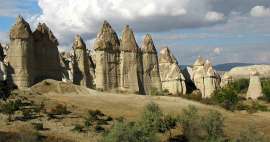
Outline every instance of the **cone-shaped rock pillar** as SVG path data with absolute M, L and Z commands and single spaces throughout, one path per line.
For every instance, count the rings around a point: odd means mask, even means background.
M 7 59 L 9 63 L 9 67 L 8 74 L 11 75 L 7 78 L 9 78 L 9 82 L 15 85 L 19 88 L 24 88 L 28 87 L 32 85 L 33 80 L 32 75 L 33 77 L 33 56 L 32 58 L 33 52 L 33 41 L 32 32 L 28 23 L 20 16 L 18 16 L 16 20 L 16 23 L 12 28 L 10 32 L 10 47 L 9 47 Z
M 85 86 L 90 88 L 91 86 L 92 88 L 92 80 L 93 80 L 90 75 L 90 71 L 89 60 L 88 56 L 86 52 L 86 46 L 82 38 L 78 35 L 76 35 L 76 36 L 73 43 L 74 57 L 73 74 L 73 83 L 79 85 Z
M 106 21 L 104 21 L 103 25 L 100 32 L 99 33 L 95 42 L 94 50 L 95 50 L 95 59 L 96 66 L 95 70 L 96 76 L 95 83 L 96 81 L 96 88 L 99 90 L 110 90 L 117 89 L 119 85 L 120 74 L 119 65 L 119 59 L 120 49 L 119 51 L 120 43 L 118 37 L 116 33 L 112 28 L 110 24 Z
M 153 89 L 157 89 L 158 91 L 162 91 L 161 78 L 160 80 L 159 66 L 157 52 L 151 36 L 152 35 L 147 34 L 144 38 L 142 48 L 142 54 L 143 72 L 143 80 L 145 93 L 147 94 L 151 93 L 152 88 Z
M 60 56 L 58 50 L 58 42 L 57 40 L 51 31 L 47 26 L 45 23 L 41 24 L 39 23 L 37 27 L 37 28 L 33 34 L 34 44 L 34 50 L 35 68 L 34 83 L 37 83 L 45 79 L 63 80 L 62 79 Z
M 121 40 L 121 44 L 120 48 L 121 52 L 120 57 L 120 89 L 123 91 L 133 93 L 142 93 L 143 91 L 143 85 L 142 76 L 140 73 L 142 69 L 139 68 L 141 68 L 140 57 L 140 51 L 136 42 L 132 29 L 128 27 L 130 26 L 126 26 L 123 31 Z
M 163 90 L 168 90 L 171 94 L 175 95 L 186 94 L 186 88 L 185 79 L 182 73 L 177 61 L 168 48 L 164 48 L 160 51 L 159 64 L 160 74 L 162 85 Z

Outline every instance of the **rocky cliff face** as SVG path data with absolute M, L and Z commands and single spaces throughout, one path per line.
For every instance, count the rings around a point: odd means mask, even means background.
M 212 65 L 210 61 L 208 60 L 206 60 L 201 57 L 199 57 L 195 62 L 193 65 L 192 71 L 192 75 L 189 75 L 193 77 L 192 79 L 197 89 L 199 89 L 201 93 L 203 98 L 209 98 L 215 90 L 219 88 L 220 84 L 220 77 L 216 71 L 214 70 Z
M 8 68 L 9 80 L 10 84 L 14 84 L 15 85 L 19 88 L 25 88 L 31 86 L 33 83 L 33 78 L 34 74 L 33 69 L 33 39 L 32 32 L 28 23 L 27 23 L 21 16 L 17 17 L 16 22 L 13 26 L 10 32 L 10 47 L 8 51 L 7 59 L 9 63 L 9 70 Z
M 119 59 L 120 49 L 119 51 L 120 43 L 116 33 L 107 21 L 105 21 L 102 27 L 100 32 L 97 36 L 97 38 L 95 42 L 94 51 L 95 49 L 95 58 L 94 60 L 96 65 L 97 65 L 95 70 L 96 76 L 95 83 L 96 81 L 96 88 L 102 90 L 110 90 L 117 89 L 119 85 L 120 77 L 119 63 Z
M 159 63 L 160 75 L 160 76 L 162 84 L 162 89 L 165 90 L 165 89 L 167 90 L 174 95 L 186 94 L 186 88 L 185 79 L 177 62 L 177 61 L 168 48 L 165 48 L 160 51 Z
M 140 51 L 136 42 L 132 29 L 128 27 L 130 26 L 126 26 L 123 31 L 121 40 L 120 51 L 121 49 L 120 58 L 120 89 L 123 91 L 134 93 L 142 93 L 143 91 L 143 87 L 142 89 L 143 84 L 140 83 L 144 82 L 141 79 L 140 68 L 140 62 L 138 62 L 140 59 Z
M 143 74 L 143 81 L 145 93 L 148 94 L 151 92 L 151 89 L 157 89 L 158 91 L 162 91 L 162 87 L 161 82 L 159 68 L 158 57 L 156 49 L 152 39 L 151 35 L 147 34 L 144 38 L 142 48 L 141 47 L 142 52 Z
M 35 60 L 34 71 L 35 69 L 34 83 L 37 83 L 45 79 L 49 79 L 60 80 L 62 79 L 61 68 L 59 54 L 57 46 L 58 46 L 58 42 L 57 40 L 51 31 L 44 22 L 43 24 L 40 24 L 40 22 L 37 28 L 33 34 L 34 44 L 34 55 L 33 55 Z
M 79 85 L 85 86 L 91 88 L 89 87 L 93 87 L 92 79 L 93 81 L 93 79 L 90 74 L 90 69 L 89 60 L 86 49 L 86 46 L 82 38 L 78 35 L 76 35 L 76 36 L 73 43 L 74 56 L 73 74 L 73 83 Z

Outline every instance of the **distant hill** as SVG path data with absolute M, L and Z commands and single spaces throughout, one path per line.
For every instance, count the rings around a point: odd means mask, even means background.
M 264 64 L 267 65 L 267 63 L 261 63 L 257 64 L 251 63 L 225 63 L 223 64 L 219 64 L 214 66 L 215 70 L 219 71 L 220 72 L 226 72 L 231 70 L 232 68 L 237 67 L 249 66 L 254 65 L 260 65 Z M 184 69 L 190 65 L 181 65 L 181 68 Z M 269 66 L 269 63 L 268 64 Z
M 246 66 L 254 65 L 256 64 L 248 63 L 227 63 L 223 64 L 219 64 L 214 66 L 214 68 L 218 71 L 228 71 L 235 67 L 239 67 Z

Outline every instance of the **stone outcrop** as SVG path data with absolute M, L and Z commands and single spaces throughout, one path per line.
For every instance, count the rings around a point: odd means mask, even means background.
M 0 42 L 0 81 L 5 81 L 7 78 L 7 73 L 6 66 L 4 62 L 5 54 L 4 55 L 4 50 Z
M 100 90 L 111 90 L 118 89 L 120 80 L 119 59 L 120 49 L 119 51 L 120 43 L 118 37 L 116 33 L 107 21 L 105 21 L 102 26 L 101 30 L 97 36 L 94 47 L 95 53 L 95 59 L 94 59 L 96 66 L 95 71 L 96 77 L 95 81 L 96 85 L 96 88 Z
M 172 54 L 168 48 L 165 48 L 160 51 L 159 62 L 160 76 L 162 84 L 162 89 L 165 90 L 165 89 L 169 91 L 171 94 L 176 95 L 182 94 L 186 94 L 186 88 L 185 79 L 183 75 L 176 59 Z
M 162 91 L 161 79 L 160 78 L 159 68 L 158 57 L 156 49 L 152 39 L 151 35 L 147 34 L 144 38 L 142 48 L 141 47 L 142 53 L 143 72 L 143 81 L 145 93 L 148 94 L 151 92 L 151 89 L 157 89 L 158 91 Z
M 85 86 L 91 88 L 89 87 L 93 87 L 93 86 L 92 82 L 93 78 L 91 78 L 90 71 L 89 59 L 87 54 L 86 47 L 86 46 L 82 38 L 78 35 L 76 35 L 76 36 L 73 43 L 74 56 L 73 75 L 73 83 L 79 85 Z
M 35 72 L 34 79 L 34 83 L 37 83 L 45 79 L 49 79 L 60 80 L 62 79 L 61 69 L 60 60 L 59 56 L 60 57 L 57 46 L 58 46 L 58 42 L 57 40 L 51 31 L 47 26 L 45 23 L 41 24 L 39 23 L 37 27 L 37 28 L 33 34 L 34 44 L 34 49 L 35 69 L 34 67 Z
M 263 96 L 262 89 L 261 81 L 260 80 L 259 73 L 255 70 L 251 72 L 250 75 L 250 80 L 249 87 L 248 89 L 246 98 L 248 99 L 257 100 L 258 98 Z
M 67 82 L 73 82 L 73 56 L 68 52 L 61 52 L 60 57 L 60 61 L 62 72 L 62 81 Z
M 228 84 L 232 82 L 233 82 L 232 76 L 230 76 L 227 72 L 225 73 L 224 74 L 222 77 L 220 86 L 223 87 L 224 87 Z
M 254 71 L 255 69 L 258 73 L 260 78 L 270 78 L 270 65 L 250 65 L 252 66 L 236 67 L 231 69 L 227 74 L 231 76 L 233 80 L 242 79 L 249 79 L 250 77 L 250 72 Z
M 193 65 L 192 71 L 192 75 L 189 75 L 193 77 L 193 79 L 192 79 L 197 89 L 199 89 L 202 95 L 202 98 L 207 98 L 211 97 L 212 93 L 218 88 L 219 88 L 220 82 L 220 77 L 218 73 L 214 70 L 212 65 L 210 61 L 208 60 L 206 60 L 201 57 L 199 57 L 195 62 Z
M 121 91 L 129 92 L 134 93 L 142 93 L 143 91 L 143 85 L 142 76 L 140 73 L 142 69 L 141 70 L 140 55 L 140 51 L 136 42 L 133 31 L 132 30 L 129 26 L 126 26 L 123 31 L 121 40 L 120 51 L 121 49 L 120 58 L 120 87 Z
M 7 59 L 9 63 L 9 67 L 8 74 L 11 75 L 7 78 L 9 78 L 9 82 L 15 85 L 19 88 L 25 88 L 31 86 L 33 82 L 33 41 L 32 32 L 28 23 L 20 16 L 18 16 L 15 24 L 12 28 L 10 32 L 10 47 L 8 51 Z

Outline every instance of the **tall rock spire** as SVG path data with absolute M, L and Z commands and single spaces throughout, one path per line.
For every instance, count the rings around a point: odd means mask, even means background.
M 85 43 L 82 38 L 78 35 L 76 35 L 73 43 L 74 57 L 73 74 L 73 80 L 74 84 L 85 86 L 91 88 L 89 87 L 93 87 L 92 84 L 93 78 L 91 78 L 90 73 L 89 59 L 87 54 L 86 51 L 86 47 Z
M 119 61 L 120 52 L 119 48 L 120 46 L 120 42 L 116 33 L 112 28 L 110 24 L 106 21 L 104 21 L 104 22 L 101 29 L 96 38 L 94 47 L 95 53 L 94 55 L 96 64 L 97 65 L 95 69 L 96 77 L 95 81 L 96 83 L 96 88 L 100 90 L 111 90 L 118 89 L 119 85 L 120 78 Z
M 160 51 L 160 53 L 159 62 L 162 63 L 174 63 L 178 64 L 176 59 L 169 49 L 168 47 L 164 48 Z
M 120 65 L 120 87 L 122 91 L 124 91 L 134 93 L 143 93 L 143 83 L 142 76 L 141 71 L 142 73 L 141 64 L 141 59 L 138 46 L 136 42 L 134 34 L 132 30 L 129 26 L 125 26 L 122 35 L 120 47 L 121 52 L 120 57 L 121 60 Z
M 154 43 L 150 34 L 147 34 L 144 38 L 142 46 L 142 54 L 143 72 L 143 79 L 144 89 L 146 94 L 150 94 L 153 89 L 157 89 L 158 91 L 162 91 L 161 79 L 160 78 L 159 67 L 158 58 L 156 50 Z
M 10 32 L 10 47 L 8 51 L 8 54 L 7 59 L 9 63 L 9 66 L 8 73 L 10 76 L 8 77 L 9 81 L 9 83 L 13 84 L 19 88 L 25 88 L 31 86 L 33 81 L 33 62 L 33 56 L 32 58 L 33 52 L 33 43 L 32 32 L 28 23 L 20 16 L 18 16 L 16 20 L 15 26 L 14 24 Z
M 16 21 L 15 26 L 14 24 L 10 32 L 10 39 L 27 39 L 31 38 L 32 34 L 32 33 L 31 29 L 29 25 L 24 19 L 22 16 L 18 16 L 16 19 Z
M 129 26 L 130 25 L 126 25 L 122 33 L 121 44 L 121 48 L 120 46 L 121 51 L 134 52 L 138 52 L 138 47 L 133 31 Z
M 160 51 L 159 64 L 160 74 L 162 85 L 162 89 L 164 90 L 168 90 L 171 94 L 176 95 L 186 94 L 186 88 L 185 79 L 182 73 L 177 61 L 170 51 L 168 47 L 164 48 Z
M 59 82 L 62 78 L 61 66 L 60 61 L 60 56 L 58 50 L 58 42 L 54 35 L 47 25 L 44 22 L 43 24 L 39 23 L 36 29 L 33 34 L 34 44 L 34 48 L 35 68 L 34 66 L 35 72 L 34 79 L 34 83 L 37 83 L 45 79 L 50 79 L 59 80 Z

